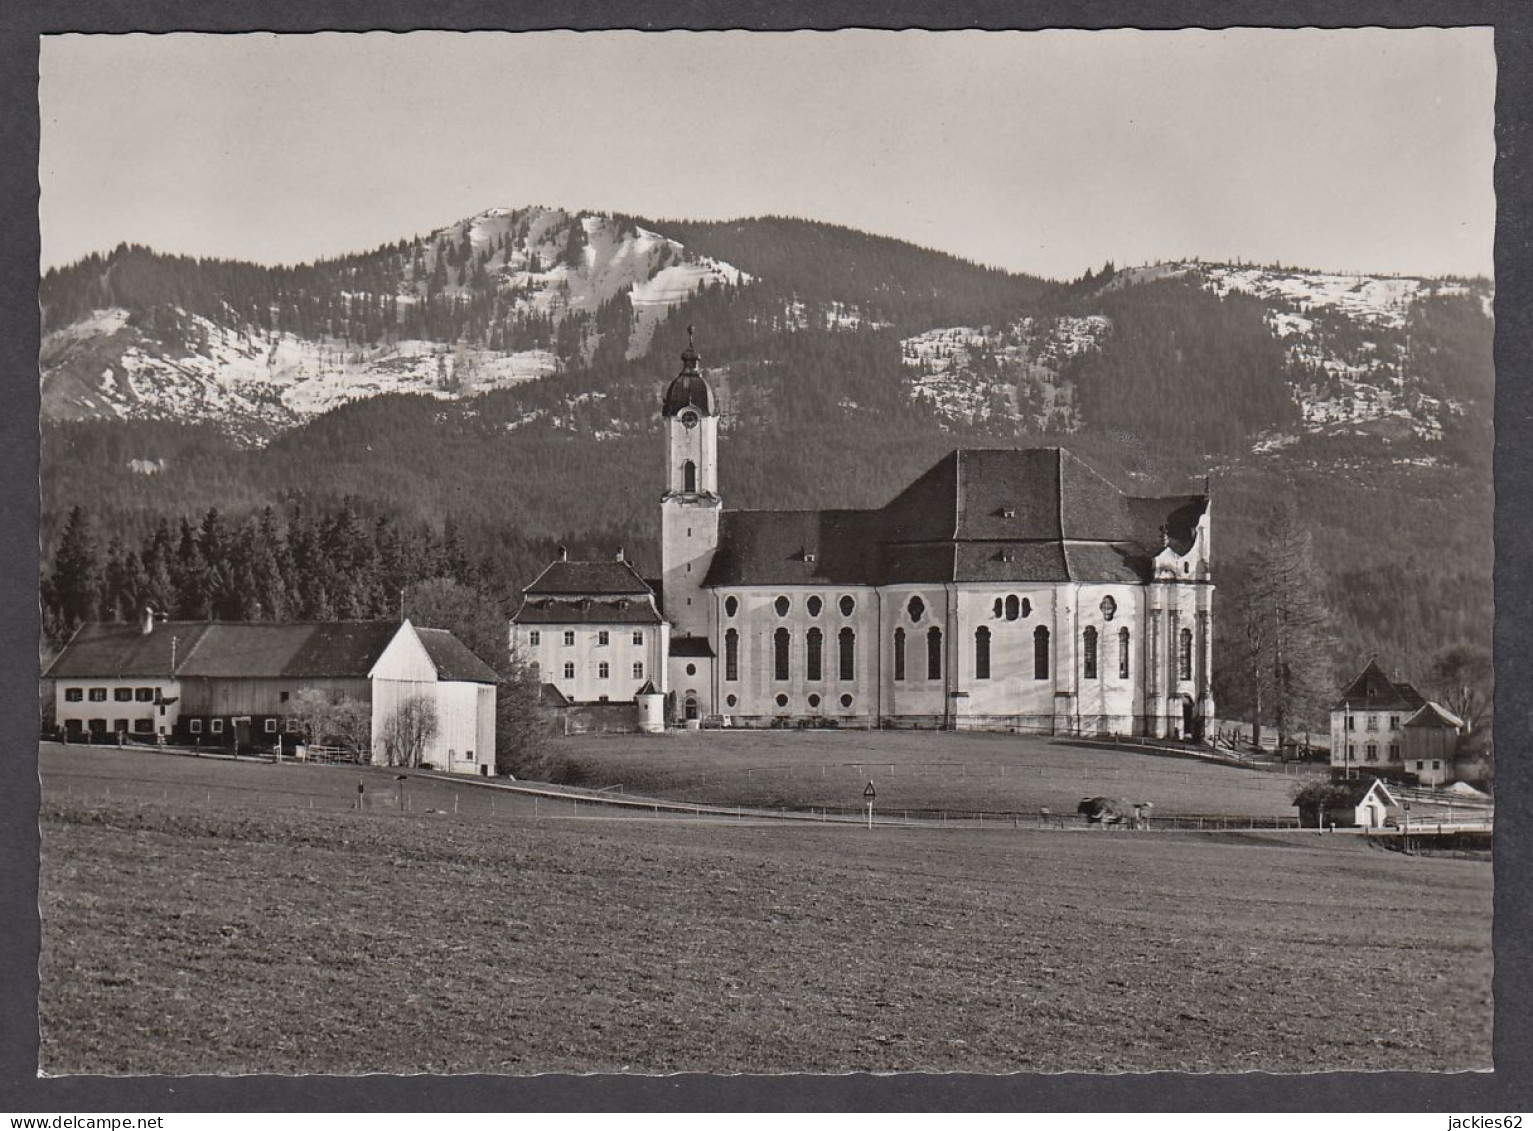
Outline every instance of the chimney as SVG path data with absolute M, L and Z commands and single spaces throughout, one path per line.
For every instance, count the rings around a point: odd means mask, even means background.
M 141 626 L 141 633 L 146 636 L 152 633 L 154 626 L 155 613 L 152 607 L 146 606 Z
M 615 560 L 619 562 L 625 561 L 625 555 L 623 547 L 618 547 Z
M 558 547 L 558 560 L 562 562 L 568 562 L 568 551 L 567 547 L 562 545 Z

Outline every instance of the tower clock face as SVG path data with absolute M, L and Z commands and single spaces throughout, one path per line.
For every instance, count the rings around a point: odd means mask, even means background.
M 688 409 L 682 413 L 679 418 L 681 423 L 688 429 L 695 428 L 699 421 L 699 417 L 697 413 Z

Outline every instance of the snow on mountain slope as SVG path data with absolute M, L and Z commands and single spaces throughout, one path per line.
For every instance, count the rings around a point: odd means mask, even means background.
M 98 310 L 46 336 L 39 359 L 45 419 L 117 418 L 216 422 L 244 442 L 256 442 L 345 401 L 392 392 L 423 393 L 444 398 L 465 396 L 548 375 L 594 354 L 604 333 L 625 333 L 627 356 L 642 357 L 671 309 L 706 285 L 748 283 L 751 277 L 731 265 L 688 253 L 681 243 L 620 218 L 544 208 L 493 209 L 379 253 L 368 262 L 372 280 L 388 279 L 385 291 L 345 288 L 335 301 L 368 309 L 391 303 L 375 345 L 278 328 L 266 329 L 232 317 L 226 324 L 174 307 L 137 320 L 121 307 Z M 493 295 L 503 328 L 488 347 L 408 336 L 409 316 L 434 296 L 472 308 Z M 599 311 L 626 295 L 632 317 L 602 320 Z M 555 349 L 556 330 L 569 317 L 578 317 L 578 330 Z

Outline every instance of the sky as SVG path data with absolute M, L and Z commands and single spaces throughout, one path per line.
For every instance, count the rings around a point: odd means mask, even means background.
M 293 264 L 427 233 L 488 208 L 535 204 L 624 212 L 654 219 L 792 215 L 857 227 L 1016 271 L 1067 279 L 1111 260 L 1120 266 L 1187 257 L 1406 274 L 1492 274 L 1495 62 L 1490 28 L 1422 29 L 1045 32 L 611 32 L 43 36 L 40 48 L 40 218 L 44 269 L 129 241 L 167 252 Z

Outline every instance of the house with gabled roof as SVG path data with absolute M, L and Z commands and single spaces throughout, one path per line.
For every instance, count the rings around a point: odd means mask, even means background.
M 1161 497 L 1132 497 L 1062 448 L 956 450 L 878 508 L 787 511 L 728 510 L 719 495 L 719 403 L 690 343 L 660 405 L 667 438 L 660 586 L 646 585 L 636 572 L 619 578 L 613 563 L 554 562 L 532 583 L 512 625 L 513 641 L 532 651 L 545 678 L 576 700 L 633 698 L 639 683 L 638 658 L 602 661 L 627 626 L 640 616 L 665 651 L 645 654 L 643 674 L 673 703 L 672 721 L 712 719 L 728 725 L 924 726 L 1198 738 L 1213 716 L 1211 524 L 1208 491 Z
M 299 692 L 316 690 L 368 704 L 372 717 L 370 757 L 381 763 L 387 756 L 382 739 L 387 722 L 407 699 L 425 696 L 435 711 L 438 728 L 421 761 L 442 770 L 486 776 L 494 773 L 496 674 L 448 631 L 414 627 L 409 621 L 327 622 L 292 624 L 162 620 L 150 612 L 137 624 L 89 623 L 80 627 L 42 677 L 54 687 L 56 724 L 70 741 L 105 741 L 119 734 L 149 741 L 245 749 L 295 745 L 298 727 L 292 711 Z
M 1467 729 L 1463 721 L 1457 715 L 1435 702 L 1428 702 L 1403 722 L 1403 764 L 1406 771 L 1413 774 L 1421 785 L 1437 785 L 1454 781 L 1460 777 L 1458 762 L 1460 739 Z

